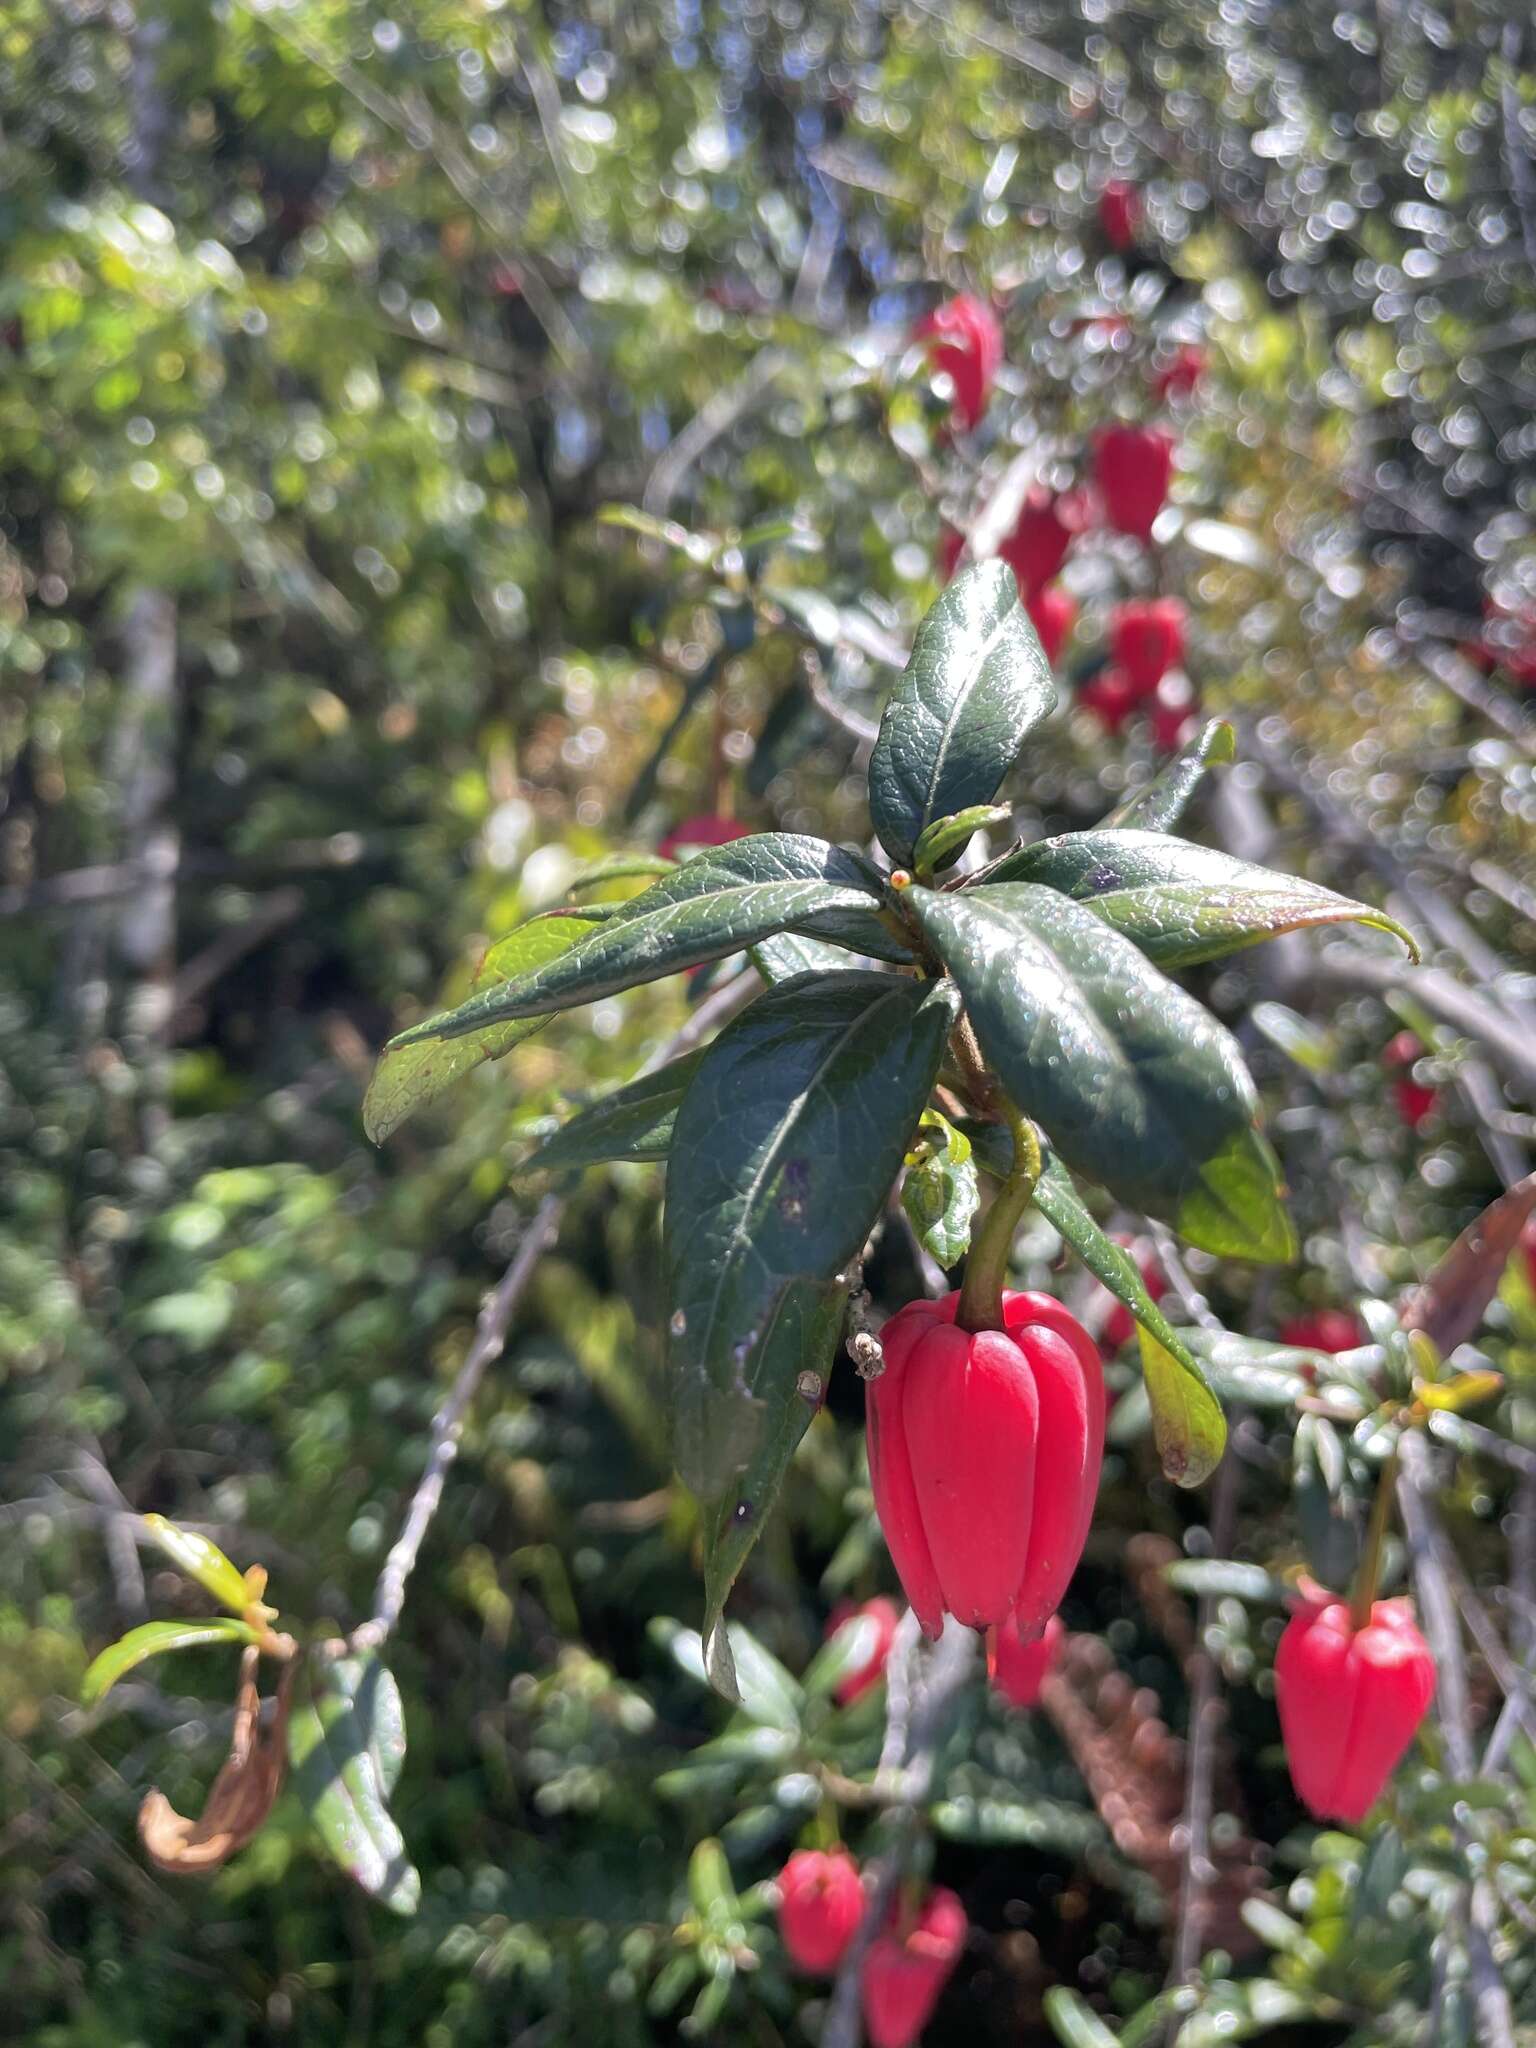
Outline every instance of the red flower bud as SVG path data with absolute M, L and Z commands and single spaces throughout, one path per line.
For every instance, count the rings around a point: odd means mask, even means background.
M 1023 606 L 1035 628 L 1048 661 L 1054 668 L 1072 631 L 1077 613 L 1077 605 L 1071 594 L 1058 584 L 1052 584 L 1027 596 Z
M 712 847 L 721 845 L 748 835 L 749 828 L 733 820 L 709 814 L 687 818 L 671 829 L 658 844 L 657 851 L 661 857 L 674 858 L 681 847 Z
M 1193 392 L 1203 376 L 1206 365 L 1205 352 L 1196 344 L 1183 344 L 1175 352 L 1170 360 L 1154 370 L 1152 381 L 1156 394 L 1164 399 L 1174 396 L 1186 396 Z
M 1435 1691 L 1436 1667 L 1406 1600 L 1376 1601 L 1366 1627 L 1356 1631 L 1347 1603 L 1304 1581 L 1305 1605 L 1288 1621 L 1275 1660 L 1276 1697 L 1288 1764 L 1297 1794 L 1316 1817 L 1357 1825 L 1375 1802 L 1424 1717 Z
M 1094 454 L 1095 475 L 1109 524 L 1117 530 L 1146 540 L 1166 499 L 1173 466 L 1174 442 L 1163 429 L 1117 425 L 1102 431 L 1096 438 Z
M 1417 1130 L 1436 1107 L 1439 1099 L 1438 1090 L 1414 1080 L 1411 1069 L 1424 1052 L 1424 1046 L 1411 1030 L 1405 1030 L 1395 1035 L 1383 1050 L 1382 1061 L 1387 1068 L 1409 1069 L 1392 1083 L 1392 1093 L 1402 1119 L 1411 1129 Z
M 1111 734 L 1118 734 L 1137 707 L 1140 693 L 1123 670 L 1110 666 L 1102 669 L 1079 688 L 1077 695 L 1079 704 L 1094 715 Z
M 1005 1331 L 965 1332 L 955 1322 L 958 1294 L 908 1304 L 880 1332 L 886 1369 L 869 1383 L 867 1410 L 870 1473 L 879 1520 L 903 1587 L 926 1633 L 938 1635 L 946 1611 L 977 1629 L 1001 1622 L 1016 1611 L 1020 1628 L 1034 1632 L 1058 1606 L 1083 1549 L 1094 1505 L 1104 1441 L 1105 1399 L 1099 1355 L 1085 1331 L 1058 1303 L 1040 1294 L 1004 1294 Z
M 1336 1308 L 1325 1308 L 1289 1320 L 1280 1327 L 1279 1339 L 1282 1343 L 1334 1354 L 1360 1346 L 1368 1341 L 1367 1334 L 1355 1315 Z
M 983 416 L 996 373 L 1003 359 L 1003 338 L 1000 324 L 990 306 L 973 294 L 961 294 L 943 303 L 916 325 L 914 338 L 931 342 L 930 356 L 935 368 L 947 375 L 954 389 L 954 408 L 965 428 L 974 429 Z
M 932 1888 L 914 1924 L 902 1935 L 897 1919 L 872 1943 L 861 1973 L 862 2004 L 871 2048 L 911 2048 L 926 2025 L 961 1954 L 967 1933 L 967 1917 L 958 1895 L 944 1887 Z
M 796 1967 L 811 1974 L 831 1974 L 836 1970 L 862 1919 L 865 1900 L 857 1864 L 844 1849 L 828 1851 L 804 1850 L 791 1855 L 777 1879 L 780 1894 L 779 1929 L 787 1952 Z
M 1089 507 L 1081 493 L 1053 493 L 1038 485 L 1028 493 L 1011 534 L 999 546 L 997 554 L 1013 568 L 1022 594 L 1027 598 L 1057 576 L 1074 539 L 1088 523 Z
M 894 1601 L 884 1596 L 878 1596 L 856 1607 L 849 1601 L 840 1602 L 831 1612 L 826 1631 L 828 1638 L 855 1616 L 865 1616 L 875 1624 L 874 1638 L 867 1657 L 857 1665 L 849 1669 L 835 1687 L 834 1698 L 840 1706 L 848 1705 L 876 1685 L 883 1675 L 899 1619 L 899 1611 Z
M 1099 220 L 1107 240 L 1115 250 L 1123 252 L 1133 247 L 1141 223 L 1142 209 L 1139 191 L 1133 183 L 1125 180 L 1113 180 L 1104 187 L 1098 202 Z
M 1143 696 L 1151 695 L 1166 673 L 1182 664 L 1185 647 L 1185 609 L 1180 599 L 1169 597 L 1152 600 L 1129 600 L 1115 607 L 1110 617 L 1109 635 L 1112 657 Z
M 1052 1615 L 1039 1635 L 1026 1643 L 1012 1618 L 998 1627 L 989 1662 L 989 1673 L 993 1684 L 1014 1707 L 1027 1710 L 1038 1704 L 1045 1679 L 1059 1654 L 1066 1632 L 1058 1614 Z

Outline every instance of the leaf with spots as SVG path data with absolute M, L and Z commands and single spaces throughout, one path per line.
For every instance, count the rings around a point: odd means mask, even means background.
M 600 1098 L 569 1120 L 522 1163 L 520 1173 L 575 1170 L 614 1160 L 653 1161 L 667 1157 L 677 1109 L 703 1055 L 701 1050 L 669 1062 Z
M 751 1382 L 766 1410 L 756 1449 L 745 1468 L 705 1512 L 703 1524 L 705 1608 L 702 1642 L 706 1674 L 715 1690 L 737 1704 L 742 1697 L 723 1613 L 728 1595 L 770 1512 L 794 1453 L 825 1394 L 845 1316 L 849 1290 L 835 1281 L 824 1283 L 795 1282 L 784 1293 L 753 1356 Z
M 674 1436 L 678 1468 L 692 1489 L 713 1502 L 755 1457 L 768 1424 L 767 1401 L 754 1358 L 786 1289 L 796 1282 L 826 1281 L 860 1252 L 894 1182 L 928 1099 L 955 1010 L 954 986 L 862 971 L 802 976 L 771 988 L 706 1050 L 677 1114 L 668 1171 L 664 1251 L 671 1318 Z
M 1055 685 L 1038 636 L 1020 602 L 1015 574 L 995 558 L 967 569 L 955 578 L 919 625 L 910 659 L 887 702 L 869 764 L 870 811 L 877 835 L 894 862 L 910 867 L 920 840 L 933 824 L 989 803 L 1016 760 L 1027 734 L 1055 707 Z
M 288 1726 L 289 1778 L 330 1856 L 369 1894 L 398 1914 L 411 1915 L 419 1902 L 421 1882 L 387 1806 L 405 1755 L 405 1734 L 398 1687 L 377 1656 L 330 1657 L 314 1652 L 306 1661 L 295 1688 Z

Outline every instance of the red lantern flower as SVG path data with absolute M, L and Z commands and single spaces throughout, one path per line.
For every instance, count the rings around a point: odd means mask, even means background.
M 880 1332 L 886 1368 L 868 1387 L 868 1449 L 876 1507 L 892 1559 L 925 1633 L 938 1635 L 946 1612 L 981 1629 L 1016 1614 L 1020 1629 L 1034 1633 L 1058 1606 L 1082 1551 L 1094 1505 L 1104 1441 L 1105 1399 L 1099 1354 L 1085 1331 L 1057 1302 L 1036 1293 L 1003 1294 L 1004 1330 L 963 1331 L 956 1325 L 958 1294 L 908 1304 Z
M 1193 392 L 1203 376 L 1206 366 L 1205 351 L 1198 344 L 1183 344 L 1174 353 L 1170 360 L 1154 369 L 1152 380 L 1154 390 L 1159 398 L 1165 399 L 1175 396 L 1187 396 Z
M 1052 1615 L 1037 1638 L 1025 1642 L 1012 1619 L 998 1626 L 989 1661 L 989 1672 L 993 1684 L 1014 1707 L 1028 1710 L 1038 1704 L 1045 1679 L 1058 1657 L 1065 1637 L 1065 1629 L 1058 1615 Z
M 1075 494 L 1057 494 L 1038 486 L 1028 493 L 1011 534 L 999 546 L 997 554 L 1013 568 L 1021 590 L 1026 599 L 1057 576 L 1074 538 L 1086 522 L 1084 502 Z
M 1118 734 L 1136 709 L 1139 701 L 1139 693 L 1129 677 L 1119 668 L 1107 665 L 1080 687 L 1077 694 L 1079 704 L 1094 715 L 1109 733 Z
M 709 813 L 686 819 L 671 829 L 658 844 L 657 853 L 664 858 L 675 858 L 681 847 L 713 847 L 725 844 L 748 835 L 749 828 L 733 820 Z
M 1167 496 L 1173 466 L 1174 444 L 1171 436 L 1161 429 L 1118 424 L 1102 431 L 1095 440 L 1094 471 L 1108 522 L 1116 530 L 1147 540 Z
M 864 1909 L 864 1894 L 856 1862 L 844 1849 L 827 1851 L 805 1850 L 792 1854 L 778 1876 L 780 1934 L 792 1963 L 809 1974 L 834 1973 L 860 1924 Z
M 1183 603 L 1175 597 L 1129 600 L 1115 607 L 1110 617 L 1109 636 L 1112 657 L 1143 696 L 1150 696 L 1167 673 L 1182 664 L 1185 648 L 1186 613 Z
M 1027 596 L 1023 606 L 1035 628 L 1048 661 L 1054 668 L 1072 631 L 1077 615 L 1076 601 L 1060 584 L 1052 584 Z
M 828 1638 L 855 1616 L 867 1617 L 874 1625 L 874 1635 L 867 1656 L 857 1665 L 849 1669 L 835 1687 L 834 1698 L 841 1707 L 850 1704 L 876 1685 L 883 1675 L 899 1619 L 899 1611 L 894 1601 L 884 1596 L 878 1596 L 856 1607 L 850 1602 L 841 1602 L 830 1614 L 826 1632 Z
M 967 1916 L 956 1893 L 937 1886 L 931 1890 L 913 1924 L 903 1933 L 898 1919 L 874 1941 L 865 1960 L 861 1978 L 862 2004 L 871 2048 L 910 2048 L 918 2039 L 961 1955 L 967 1932 Z
M 1132 182 L 1124 180 L 1113 180 L 1104 187 L 1098 202 L 1098 213 L 1101 226 L 1112 248 L 1121 252 L 1129 250 L 1135 243 L 1142 219 L 1142 206 L 1139 191 Z
M 1383 1050 L 1382 1063 L 1389 1069 L 1403 1069 L 1392 1082 L 1392 1093 L 1403 1122 L 1416 1131 L 1436 1108 L 1439 1098 L 1438 1090 L 1414 1080 L 1412 1067 L 1425 1051 L 1423 1045 L 1412 1031 L 1404 1030 L 1394 1036 Z
M 1354 1315 L 1337 1308 L 1324 1308 L 1289 1320 L 1280 1327 L 1279 1338 L 1282 1343 L 1334 1354 L 1358 1347 L 1369 1341 L 1363 1327 Z
M 1316 1817 L 1357 1825 L 1375 1802 L 1425 1716 L 1435 1690 L 1436 1666 L 1406 1600 L 1375 1601 L 1366 1627 L 1356 1629 L 1348 1605 L 1307 1581 L 1303 1583 L 1304 1604 L 1285 1627 L 1275 1659 L 1276 1697 L 1288 1765 L 1298 1795 Z
M 983 416 L 996 373 L 1003 359 L 1003 338 L 1000 324 L 990 306 L 973 294 L 961 294 L 943 303 L 916 325 L 914 338 L 931 342 L 930 356 L 935 368 L 944 373 L 953 385 L 955 410 L 966 430 L 974 429 Z

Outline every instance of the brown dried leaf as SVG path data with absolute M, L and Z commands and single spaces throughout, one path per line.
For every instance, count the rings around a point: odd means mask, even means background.
M 1536 1173 L 1515 1184 L 1487 1208 L 1456 1240 L 1413 1296 L 1403 1316 L 1403 1328 L 1424 1331 L 1443 1357 L 1476 1332 L 1528 1219 L 1536 1209 Z
M 145 1796 L 138 1815 L 138 1832 L 147 1857 L 159 1870 L 172 1875 L 212 1875 L 254 1838 L 276 1802 L 286 1770 L 286 1729 L 293 1665 L 286 1667 L 278 1690 L 276 1712 L 269 1728 L 260 1725 L 261 1701 L 255 1682 L 260 1653 L 254 1645 L 243 1653 L 230 1753 L 211 1786 L 202 1815 L 194 1820 L 177 1814 L 163 1793 L 155 1789 Z

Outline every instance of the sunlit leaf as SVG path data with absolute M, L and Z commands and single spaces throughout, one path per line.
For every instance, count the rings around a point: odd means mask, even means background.
M 214 1643 L 249 1645 L 257 1640 L 257 1630 L 242 1620 L 226 1616 L 214 1616 L 198 1621 L 159 1620 L 142 1624 L 101 1652 L 89 1666 L 81 1682 L 80 1698 L 88 1706 L 101 1698 L 128 1671 L 151 1657 L 185 1648 Z
M 368 1893 L 397 1914 L 414 1914 L 420 1897 L 420 1880 L 387 1805 L 404 1757 L 404 1726 L 396 1683 L 376 1656 L 332 1658 L 317 1654 L 308 1658 L 297 1682 L 287 1730 L 292 1783 L 331 1858 Z

